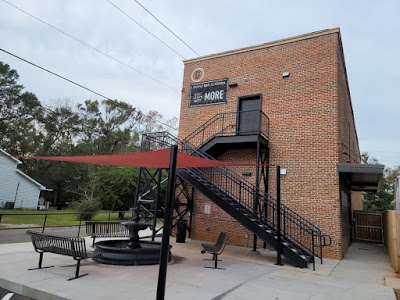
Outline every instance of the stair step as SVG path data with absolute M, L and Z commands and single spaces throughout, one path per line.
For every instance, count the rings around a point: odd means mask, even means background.
M 213 201 L 225 209 L 230 214 L 240 219 L 245 223 L 247 223 L 253 232 L 257 230 L 257 226 L 259 232 L 265 235 L 266 240 L 277 243 L 278 236 L 275 224 L 265 217 L 258 214 L 253 211 L 253 208 L 242 202 L 227 190 L 225 190 L 223 185 L 219 186 L 210 182 L 210 180 L 205 180 L 205 175 L 196 171 L 192 176 L 193 180 L 197 180 L 199 185 L 206 191 L 208 190 Z M 313 260 L 309 253 L 302 249 L 302 244 L 297 243 L 296 237 L 291 237 L 294 239 L 289 239 L 282 236 L 281 240 L 283 245 L 285 246 L 285 250 L 290 252 L 288 255 L 294 259 L 305 261 L 299 264 L 303 265 Z M 268 202 L 268 197 L 264 199 Z M 269 205 L 266 201 L 265 205 Z M 228 179 L 230 178 L 227 173 Z

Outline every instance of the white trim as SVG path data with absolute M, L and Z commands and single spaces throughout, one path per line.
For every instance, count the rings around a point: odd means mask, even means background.
M 2 154 L 6 157 L 12 160 L 18 164 L 22 164 L 23 163 L 19 160 L 15 158 L 2 149 L 0 147 L 0 151 L 1 153 L 0 155 Z

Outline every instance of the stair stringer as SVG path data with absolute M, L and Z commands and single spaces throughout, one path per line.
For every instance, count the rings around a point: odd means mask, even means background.
M 220 189 L 216 190 L 211 189 L 191 175 L 186 169 L 177 169 L 177 175 L 181 178 L 186 181 L 197 189 L 242 225 L 256 235 L 262 240 L 270 245 L 276 251 L 278 246 L 276 232 L 271 226 L 261 219 L 253 214 L 250 210 L 243 206 L 236 200 Z M 282 255 L 295 266 L 303 268 L 308 267 L 308 263 L 312 261 L 312 256 L 303 253 L 302 248 L 295 245 L 292 242 L 282 239 L 281 248 L 282 246 Z

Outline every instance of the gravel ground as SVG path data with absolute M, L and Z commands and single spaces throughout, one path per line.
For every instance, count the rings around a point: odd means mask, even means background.
M 30 236 L 25 233 L 29 229 L 41 232 L 43 228 L 27 226 L 23 228 L 15 228 L 15 226 L 12 228 L 4 228 L 0 229 L 0 244 L 18 243 L 31 241 Z M 45 228 L 45 233 L 59 234 L 67 236 L 76 237 L 78 236 L 79 226 L 75 226 L 73 227 L 59 227 Z M 85 236 L 85 227 L 81 225 L 80 237 Z

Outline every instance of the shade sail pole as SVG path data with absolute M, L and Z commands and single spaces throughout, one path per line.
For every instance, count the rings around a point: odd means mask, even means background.
M 171 148 L 170 157 L 168 186 L 166 204 L 164 215 L 164 222 L 162 240 L 162 244 L 160 257 L 160 261 L 158 281 L 157 290 L 157 300 L 164 300 L 165 296 L 166 279 L 169 251 L 169 246 L 170 236 L 172 224 L 172 215 L 175 192 L 176 162 L 177 164 L 177 152 L 178 146 L 174 144 Z

